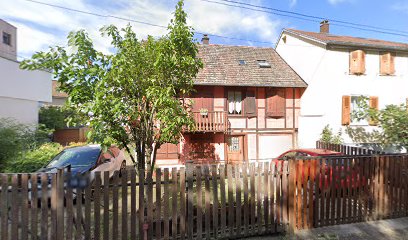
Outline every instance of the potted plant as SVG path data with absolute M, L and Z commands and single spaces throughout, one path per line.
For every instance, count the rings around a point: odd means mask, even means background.
M 201 108 L 200 111 L 200 115 L 203 116 L 208 116 L 208 109 L 206 108 Z

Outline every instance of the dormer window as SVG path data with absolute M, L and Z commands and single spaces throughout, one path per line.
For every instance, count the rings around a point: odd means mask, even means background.
M 3 39 L 3 43 L 7 45 L 11 45 L 11 34 L 4 32 L 3 31 L 2 37 Z
M 269 63 L 265 60 L 257 60 L 258 64 L 260 68 L 269 68 L 271 67 L 270 63 Z
M 238 63 L 239 61 L 239 65 L 246 65 L 246 61 L 244 60 L 239 60 Z

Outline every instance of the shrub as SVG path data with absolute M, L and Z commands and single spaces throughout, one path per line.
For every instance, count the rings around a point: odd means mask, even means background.
M 321 134 L 321 138 L 318 140 L 325 143 L 341 144 L 343 141 L 342 137 L 341 136 L 342 133 L 341 130 L 336 134 L 333 133 L 331 127 L 330 129 L 329 125 L 326 125 L 323 129 Z
M 56 143 L 45 143 L 39 147 L 28 151 L 21 154 L 18 158 L 8 162 L 5 171 L 8 172 L 34 172 L 44 166 L 56 155 L 64 149 L 60 144 Z

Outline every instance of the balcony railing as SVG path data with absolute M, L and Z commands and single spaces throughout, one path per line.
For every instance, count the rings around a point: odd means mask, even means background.
M 193 129 L 193 131 L 200 132 L 224 132 L 228 131 L 229 125 L 227 112 L 223 111 L 213 111 L 211 112 L 193 112 L 193 116 L 195 121 L 195 129 Z

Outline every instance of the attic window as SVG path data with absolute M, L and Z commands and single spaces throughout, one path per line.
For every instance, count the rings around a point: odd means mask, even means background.
M 269 63 L 265 60 L 259 60 L 257 61 L 260 68 L 270 68 L 271 67 L 270 63 Z
M 246 65 L 246 61 L 244 60 L 239 60 L 239 65 Z

